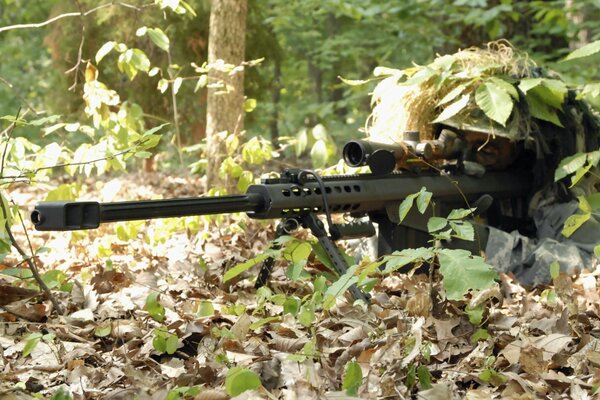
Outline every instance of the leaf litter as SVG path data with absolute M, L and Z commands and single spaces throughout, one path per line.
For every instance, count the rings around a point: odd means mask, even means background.
M 44 245 L 52 250 L 38 257 L 44 272 L 56 270 L 65 275 L 59 284 L 71 284 L 69 291 L 54 287 L 54 293 L 67 312 L 57 316 L 50 301 L 34 291 L 30 281 L 3 274 L 0 283 L 0 397 L 14 399 L 52 397 L 61 391 L 75 398 L 203 399 L 406 398 L 436 399 L 469 398 L 592 398 L 600 384 L 600 319 L 599 270 L 584 270 L 575 277 L 559 275 L 550 286 L 525 288 L 508 275 L 500 275 L 498 285 L 464 300 L 447 300 L 439 273 L 428 275 L 389 273 L 375 284 L 370 305 L 354 304 L 348 294 L 338 297 L 328 310 L 317 301 L 312 279 L 288 280 L 285 263 L 277 262 L 267 289 L 253 289 L 259 265 L 224 283 L 224 271 L 265 251 L 273 237 L 273 225 L 239 216 L 143 222 L 130 237 L 120 238 L 113 224 L 88 233 L 30 233 L 35 247 Z M 109 200 L 194 196 L 192 188 L 201 186 L 194 178 L 175 179 L 154 173 L 93 183 L 88 197 Z M 20 201 L 30 205 L 43 196 L 40 189 L 21 186 L 15 192 Z M 327 270 L 311 256 L 306 268 L 313 276 Z M 472 323 L 466 311 L 483 305 L 481 322 Z M 15 255 L 6 258 L 0 271 L 19 264 Z

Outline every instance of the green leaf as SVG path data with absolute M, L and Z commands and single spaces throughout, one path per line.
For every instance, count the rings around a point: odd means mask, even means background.
M 296 240 L 288 243 L 283 252 L 283 255 L 286 260 L 293 262 L 305 261 L 310 255 L 312 251 L 312 247 L 309 242 Z
M 586 213 L 584 214 L 575 214 L 568 217 L 565 222 L 563 228 L 561 232 L 565 237 L 569 237 L 586 222 L 591 218 L 591 213 Z
M 158 83 L 157 88 L 161 93 L 165 93 L 168 88 L 169 84 L 168 80 L 164 79 L 160 79 Z
M 519 88 L 522 92 L 526 93 L 530 90 L 542 84 L 542 79 L 540 78 L 523 78 L 519 83 Z
M 466 221 L 455 222 L 451 221 L 449 223 L 454 232 L 453 236 L 459 239 L 470 241 L 474 241 L 474 229 L 472 224 Z
M 418 210 L 422 215 L 425 212 L 432 198 L 432 193 L 427 191 L 424 187 L 423 187 L 419 193 L 416 201 Z
M 160 304 L 158 300 L 160 294 L 156 292 L 150 292 L 146 299 L 145 308 L 148 312 L 150 316 L 154 319 L 159 322 L 163 322 L 165 315 L 165 308 Z
M 147 33 L 148 29 L 146 26 L 143 26 L 137 29 L 135 34 L 139 37 L 143 36 Z
M 356 283 L 358 279 L 358 277 L 354 275 L 359 265 L 352 265 L 342 276 L 328 288 L 325 294 L 331 296 L 335 298 L 341 295 L 346 292 L 350 286 Z
M 342 389 L 345 390 L 347 395 L 352 396 L 356 396 L 360 387 L 362 383 L 363 376 L 361 367 L 355 360 L 346 364 L 345 374 L 343 378 Z
M 94 335 L 98 337 L 104 337 L 109 336 L 112 330 L 112 326 L 110 322 L 108 322 L 97 326 L 94 332 Z
M 165 344 L 165 352 L 170 355 L 175 353 L 177 351 L 179 340 L 177 336 L 169 333 L 169 334 L 166 339 Z
M 413 205 L 414 199 L 420 194 L 418 193 L 413 193 L 415 194 L 408 195 L 402 202 L 399 207 L 399 221 L 402 222 L 412 207 Z
M 256 330 L 265 325 L 271 322 L 276 321 L 280 321 L 282 317 L 276 316 L 271 316 L 273 317 L 269 317 L 263 318 L 251 324 L 249 328 L 252 330 Z
M 513 99 L 518 100 L 519 98 L 519 94 L 517 90 L 513 84 L 503 79 L 496 77 L 490 77 L 487 82 L 490 82 L 502 90 L 510 95 Z
M 478 87 L 475 98 L 476 103 L 481 110 L 491 119 L 503 126 L 506 126 L 506 122 L 512 112 L 513 106 L 513 99 L 510 94 L 491 82 L 486 82 Z
M 250 98 L 248 98 L 244 100 L 243 108 L 244 106 L 244 112 L 249 113 L 253 111 L 256 107 L 257 103 L 256 99 Z
M 286 299 L 283 305 L 283 310 L 285 315 L 286 314 L 288 313 L 295 316 L 299 311 L 301 305 L 301 301 L 298 297 L 293 296 Z
M 141 50 L 136 48 L 137 49 L 132 49 L 131 64 L 136 68 L 141 71 L 148 72 L 150 68 L 150 61 L 145 53 Z
M 491 266 L 484 262 L 483 258 L 478 256 L 473 256 L 469 251 L 460 249 L 441 249 L 438 254 L 438 258 L 440 266 L 440 271 L 443 276 L 443 285 L 446 291 L 446 297 L 450 300 L 462 300 L 467 293 L 472 290 L 483 290 L 492 286 L 497 278 L 497 274 Z
M 257 256 L 242 263 L 238 264 L 227 271 L 225 273 L 223 277 L 223 282 L 226 282 L 232 279 L 259 263 L 262 262 L 269 257 L 269 254 L 263 254 Z
M 574 173 L 581 168 L 582 168 L 586 161 L 587 157 L 587 153 L 577 153 L 573 155 L 565 158 L 560 162 L 560 163 L 555 172 L 554 180 L 555 182 L 565 177 Z
M 305 327 L 310 327 L 313 325 L 315 318 L 315 314 L 314 307 L 310 304 L 304 304 L 300 309 L 300 311 L 298 315 L 297 314 L 297 319 L 300 324 Z
M 227 373 L 225 380 L 225 388 L 228 395 L 233 396 L 237 396 L 248 390 L 254 390 L 260 388 L 262 384 L 258 375 L 254 372 L 248 369 L 240 367 L 232 367 Z
M 207 87 L 206 86 L 208 82 L 208 76 L 205 74 L 199 76 L 197 83 L 194 89 L 194 93 L 195 93 L 201 88 Z
M 587 44 L 580 48 L 570 53 L 563 61 L 575 60 L 581 58 L 588 57 L 597 53 L 600 52 L 600 40 L 597 40 L 588 44 Z
M 600 259 L 600 244 L 594 247 L 594 254 L 596 258 Z
M 472 214 L 473 211 L 475 211 L 475 208 L 465 209 L 459 208 L 461 209 L 453 209 L 450 213 L 447 218 L 449 220 L 459 220 L 464 218 Z
M 405 266 L 416 262 L 429 261 L 434 255 L 433 251 L 429 248 L 420 247 L 422 248 L 410 249 L 404 249 L 398 252 L 395 252 L 391 255 L 385 257 L 386 262 L 386 269 L 382 272 L 385 274 L 393 272 Z
M 421 390 L 425 390 L 433 388 L 432 387 L 432 376 L 426 366 L 422 365 L 421 365 L 416 369 L 418 380 L 419 378 L 419 385 Z
M 338 76 L 338 80 L 339 79 L 344 83 L 350 86 L 360 86 L 372 81 L 372 79 L 362 80 L 356 80 L 346 79 L 340 76 Z
M 559 80 L 555 79 L 544 78 L 542 81 L 542 87 L 534 89 L 536 91 L 544 98 L 546 103 L 555 108 L 560 110 L 564 101 L 565 97 L 568 93 L 568 89 L 565 83 Z
M 248 187 L 254 183 L 254 176 L 251 171 L 244 170 L 240 175 L 236 186 L 240 193 L 245 193 L 248 188 Z
M 286 272 L 286 277 L 292 281 L 296 281 L 305 278 L 309 276 L 305 271 L 305 267 L 308 260 L 298 260 L 300 261 L 292 262 L 289 266 Z
M 483 341 L 486 340 L 490 338 L 490 334 L 489 333 L 486 329 L 480 328 L 478 330 L 474 332 L 470 339 L 471 343 L 474 344 L 479 341 Z
M 26 343 L 22 351 L 22 356 L 25 357 L 29 356 L 34 349 L 36 348 L 42 338 L 42 333 L 37 332 L 31 334 L 27 336 L 26 341 Z
M 147 32 L 149 37 L 153 43 L 163 50 L 168 52 L 170 43 L 169 39 L 163 31 L 159 28 L 149 28 Z
M 313 146 L 310 153 L 312 163 L 315 168 L 324 168 L 326 165 L 328 156 L 327 145 L 324 140 L 317 140 Z
M 143 137 L 149 136 L 154 134 L 164 127 L 168 125 L 170 125 L 170 123 L 164 123 L 160 125 L 152 128 L 144 132 Z
M 599 192 L 589 195 L 586 199 L 592 211 L 596 210 L 600 210 L 600 192 Z
M 578 205 L 579 209 L 583 211 L 585 213 L 590 213 L 593 211 L 592 206 L 588 202 L 585 196 L 578 196 Z
M 132 49 L 128 49 L 123 53 L 119 56 L 117 64 L 119 71 L 125 72 L 129 79 L 132 80 L 134 79 L 138 72 L 138 68 L 136 68 L 132 62 L 133 53 Z
M 534 90 L 526 94 L 526 99 L 528 103 L 530 114 L 534 117 L 546 121 L 550 122 L 560 127 L 564 127 L 563 126 L 559 119 L 555 109 L 551 108 L 547 103 L 545 99 L 537 92 Z
M 95 58 L 96 64 L 98 64 L 109 52 L 113 50 L 116 45 L 116 42 L 111 41 L 104 43 L 101 47 L 97 52 Z
M 212 302 L 208 301 L 201 301 L 198 306 L 198 310 L 196 312 L 196 316 L 201 317 L 209 317 L 215 315 L 215 310 L 213 305 Z
M 73 399 L 70 394 L 63 389 L 64 388 L 60 388 L 55 392 L 53 393 L 51 398 L 49 399 L 52 400 L 71 400 Z
M 465 311 L 468 316 L 469 320 L 470 323 L 477 326 L 481 324 L 482 322 L 485 309 L 483 304 L 481 304 L 474 308 L 469 308 L 468 306 L 465 310 Z
M 453 89 L 446 95 L 437 103 L 437 106 L 440 106 L 452 101 L 461 94 L 466 88 L 465 84 L 461 84 Z
M 558 261 L 555 261 L 551 263 L 549 268 L 550 270 L 550 274 L 552 279 L 557 279 L 560 273 L 560 265 Z
M 444 109 L 440 115 L 432 122 L 435 123 L 445 121 L 453 117 L 461 111 L 468 105 L 470 98 L 470 94 L 464 94 L 460 99 L 446 107 Z
M 172 91 L 173 89 L 173 94 L 177 94 L 180 88 L 183 81 L 184 80 L 180 77 L 177 77 L 174 81 Z
M 445 227 L 446 227 L 448 222 L 446 218 L 438 217 L 430 217 L 427 224 L 428 232 L 431 233 L 439 231 Z

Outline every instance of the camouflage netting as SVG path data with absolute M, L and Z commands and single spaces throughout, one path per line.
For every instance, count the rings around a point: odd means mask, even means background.
M 380 69 L 386 77 L 375 88 L 372 98 L 373 109 L 365 127 L 370 140 L 388 143 L 400 142 L 404 131 L 419 131 L 421 139 L 431 139 L 438 133 L 441 126 L 449 126 L 461 131 L 487 133 L 491 138 L 504 137 L 520 144 L 522 148 L 534 153 L 536 161 L 532 167 L 536 178 L 536 186 L 540 187 L 551 181 L 555 169 L 562 159 L 577 152 L 598 150 L 600 131 L 600 120 L 590 109 L 586 103 L 576 98 L 576 94 L 565 85 L 558 75 L 538 67 L 525 53 L 517 51 L 505 42 L 494 42 L 483 48 L 470 48 L 451 55 L 440 56 L 427 66 L 417 66 L 401 70 Z

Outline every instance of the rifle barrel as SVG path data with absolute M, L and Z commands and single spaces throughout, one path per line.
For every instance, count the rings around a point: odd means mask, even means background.
M 98 227 L 100 223 L 122 221 L 215 214 L 242 212 L 257 212 L 262 208 L 265 200 L 262 195 L 253 193 L 242 195 L 188 198 L 161 200 L 150 200 L 101 203 L 90 201 L 77 202 L 73 201 L 55 201 L 41 202 L 36 205 L 31 215 L 31 220 L 39 231 L 93 229 Z

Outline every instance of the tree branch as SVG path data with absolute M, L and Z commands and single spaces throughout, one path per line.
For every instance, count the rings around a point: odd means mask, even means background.
M 66 13 L 58 15 L 43 22 L 37 23 L 23 24 L 9 25 L 11 26 L 0 27 L 0 33 L 6 31 L 19 29 L 38 28 L 45 26 L 64 18 L 73 17 L 83 17 L 93 13 L 99 10 L 104 8 L 109 7 L 116 5 L 122 6 L 127 8 L 131 8 L 139 11 L 143 8 L 153 5 L 154 4 L 147 4 L 140 7 L 125 3 L 121 2 L 111 2 L 106 4 L 100 5 L 87 11 L 83 12 L 74 12 Z

